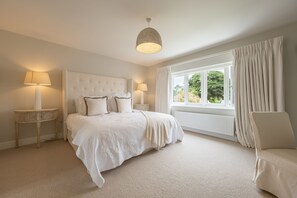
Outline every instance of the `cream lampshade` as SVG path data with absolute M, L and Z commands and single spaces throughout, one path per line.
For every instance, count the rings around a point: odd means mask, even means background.
M 141 104 L 144 104 L 144 93 L 142 92 L 147 91 L 148 91 L 147 84 L 145 83 L 139 83 L 137 87 L 137 90 L 141 91 Z
M 50 77 L 49 79 L 49 74 L 45 72 L 38 72 L 28 71 L 26 74 L 24 84 L 27 85 L 35 85 L 35 104 L 34 109 L 36 110 L 38 110 L 42 109 L 41 96 L 40 84 L 41 85 L 45 85 L 50 86 L 51 84 Z

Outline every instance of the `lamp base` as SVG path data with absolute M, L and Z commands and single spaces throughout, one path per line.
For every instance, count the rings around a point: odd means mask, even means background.
M 34 109 L 37 110 L 41 110 L 42 108 L 41 97 L 41 93 L 40 86 L 37 85 L 35 88 L 35 104 Z
M 141 103 L 139 104 L 144 104 L 144 93 L 145 92 L 141 91 Z

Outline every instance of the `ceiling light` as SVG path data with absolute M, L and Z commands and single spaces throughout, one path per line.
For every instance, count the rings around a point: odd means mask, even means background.
M 162 47 L 162 41 L 159 33 L 154 29 L 150 27 L 143 29 L 139 34 L 137 38 L 136 45 L 137 52 L 138 51 L 142 53 L 148 53 L 146 54 L 156 53 L 160 51 Z M 151 20 L 151 18 L 146 18 L 147 23 L 148 21 L 148 27 Z

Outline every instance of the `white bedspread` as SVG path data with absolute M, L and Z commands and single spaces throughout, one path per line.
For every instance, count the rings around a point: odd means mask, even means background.
M 82 161 L 86 167 L 93 181 L 98 187 L 102 187 L 104 183 L 104 179 L 100 172 L 114 168 L 122 164 L 126 160 L 134 156 L 140 155 L 146 150 L 156 147 L 151 145 L 151 141 L 148 141 L 147 136 L 147 119 L 139 110 L 132 113 L 113 113 L 96 116 L 83 116 L 79 114 L 70 114 L 67 119 L 67 128 L 72 132 L 71 135 L 73 139 L 72 143 L 78 146 L 76 154 Z M 181 141 L 183 137 L 183 132 L 180 126 L 175 121 L 174 117 L 164 114 L 156 114 L 160 118 L 164 115 L 165 119 L 169 119 L 171 123 L 166 135 L 166 143 L 173 143 L 179 140 Z M 153 117 L 153 113 L 151 112 L 149 117 Z

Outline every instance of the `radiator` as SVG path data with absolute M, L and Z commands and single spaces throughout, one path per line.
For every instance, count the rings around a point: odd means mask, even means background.
M 188 129 L 193 129 L 198 131 L 200 130 L 204 132 L 210 132 L 224 135 L 233 136 L 234 136 L 234 116 L 218 115 L 199 113 L 189 112 L 179 111 L 175 111 L 175 116 L 183 128 Z

